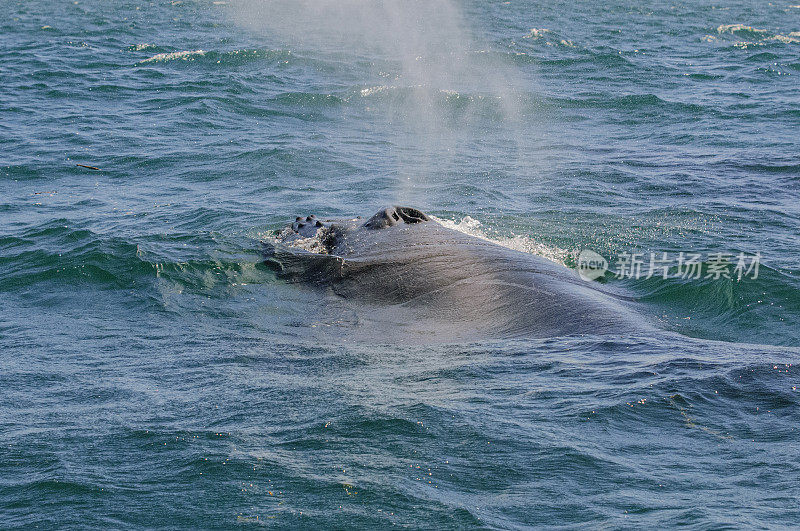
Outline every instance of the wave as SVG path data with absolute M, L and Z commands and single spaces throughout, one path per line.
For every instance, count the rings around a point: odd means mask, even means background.
M 129 49 L 131 51 L 143 51 L 155 48 L 158 48 L 154 45 L 149 43 L 141 43 L 130 46 Z
M 794 31 L 787 34 L 773 33 L 768 30 L 737 23 L 738 24 L 724 24 L 717 27 L 717 33 L 720 37 L 724 37 L 728 35 L 742 39 L 734 43 L 735 47 L 746 48 L 750 46 L 774 42 L 786 44 L 796 44 L 800 43 L 800 31 Z M 717 40 L 713 35 L 708 35 L 703 39 L 710 41 Z
M 0 238 L 0 266 L 5 270 L 0 285 L 0 289 L 5 290 L 29 286 L 43 281 L 78 282 L 84 280 L 112 285 L 122 288 L 135 286 L 137 278 L 152 272 L 152 268 L 137 258 L 137 246 L 117 237 L 104 238 L 86 229 L 70 228 L 65 220 L 56 220 L 43 226 L 28 230 L 19 237 L 7 236 Z
M 574 47 L 575 45 L 572 41 L 564 38 L 562 38 L 550 30 L 545 28 L 538 29 L 533 27 L 529 32 L 529 33 L 523 36 L 524 39 L 530 39 L 536 41 L 541 40 L 546 46 L 553 46 Z
M 426 103 L 462 106 L 472 104 L 479 104 L 495 108 L 495 110 L 499 110 L 503 96 L 498 94 L 482 93 L 469 93 L 418 84 L 416 85 L 378 85 L 352 90 L 347 95 L 343 95 L 343 100 L 350 102 L 362 99 L 398 103 L 428 102 Z
M 508 123 L 523 114 L 539 109 L 540 99 L 532 94 L 465 91 L 426 85 L 390 85 L 383 84 L 364 87 L 355 87 L 340 95 L 343 101 L 360 107 L 366 112 L 372 114 L 377 110 L 388 113 L 391 119 L 411 123 L 417 128 L 421 125 L 437 127 L 443 125 L 457 123 L 462 125 L 466 123 Z
M 742 24 L 729 24 L 718 26 L 717 33 L 721 34 L 726 33 L 736 34 L 753 35 L 757 35 L 767 33 L 767 31 L 762 29 L 758 29 Z
M 684 115 L 693 119 L 702 114 L 718 114 L 717 110 L 712 107 L 694 103 L 666 100 L 652 93 L 636 94 L 631 94 L 620 96 L 614 96 L 599 94 L 578 94 L 573 97 L 566 98 L 550 97 L 544 99 L 543 103 L 558 109 L 571 108 L 610 109 L 628 112 L 638 112 L 648 114 L 669 114 L 673 119 Z
M 272 100 L 283 105 L 309 107 L 335 107 L 340 105 L 344 102 L 343 98 L 334 94 L 326 93 L 300 92 L 287 92 L 276 95 Z
M 195 57 L 205 55 L 206 52 L 202 50 L 196 50 L 192 51 L 184 51 L 160 53 L 139 62 L 142 64 L 156 62 L 165 62 L 175 60 L 191 60 Z
M 136 65 L 150 65 L 180 61 L 195 62 L 215 68 L 243 65 L 254 62 L 265 61 L 282 66 L 305 66 L 319 71 L 336 72 L 342 65 L 336 60 L 315 57 L 285 49 L 257 48 L 245 48 L 229 50 L 176 50 L 148 43 L 144 43 L 127 47 L 130 52 L 158 51 L 160 52 L 138 61 Z
M 95 285 L 107 289 L 143 290 L 145 297 L 160 292 L 158 284 L 163 282 L 180 292 L 207 293 L 218 288 L 257 283 L 266 280 L 256 271 L 259 263 L 257 249 L 253 248 L 249 257 L 236 242 L 221 242 L 225 238 L 204 234 L 179 234 L 144 236 L 131 240 L 117 236 L 101 234 L 89 229 L 74 226 L 66 220 L 54 220 L 41 226 L 29 229 L 18 236 L 0 236 L 0 266 L 5 271 L 0 281 L 0 291 L 15 291 L 46 283 Z M 202 249 L 221 243 L 229 255 L 208 256 Z
M 656 275 L 651 278 L 612 280 L 624 284 L 642 302 L 647 306 L 663 327 L 694 337 L 738 342 L 780 345 L 800 345 L 800 333 L 795 326 L 793 316 L 800 312 L 800 286 L 793 276 L 761 262 L 756 279 L 750 274 L 738 279 L 735 274 L 728 278 L 704 278 L 712 262 L 707 257 L 701 264 L 704 277 L 698 278 L 677 278 L 675 271 L 666 278 Z M 731 268 L 736 264 L 736 255 L 734 251 Z
M 527 35 L 522 38 L 539 39 L 550 33 L 550 29 L 541 28 L 543 29 L 532 28 Z

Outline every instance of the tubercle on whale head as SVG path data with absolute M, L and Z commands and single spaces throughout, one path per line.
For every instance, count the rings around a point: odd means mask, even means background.
M 285 244 L 292 244 L 296 242 L 305 242 L 309 240 L 317 240 L 308 245 L 314 248 L 316 252 L 331 252 L 342 239 L 344 235 L 358 228 L 369 230 L 377 230 L 405 224 L 410 225 L 426 222 L 431 219 L 421 211 L 410 207 L 392 206 L 380 210 L 365 222 L 361 223 L 360 218 L 339 220 L 333 219 L 320 219 L 313 215 L 297 217 L 293 223 L 278 235 L 278 239 Z
M 312 214 L 312 215 L 305 217 L 297 217 L 295 221 L 292 224 L 292 230 L 299 235 L 305 238 L 314 236 L 318 230 L 324 226 L 323 223 Z
M 425 222 L 431 220 L 428 216 L 419 210 L 410 207 L 392 206 L 379 211 L 363 224 L 364 228 L 373 230 L 385 228 L 401 224 L 413 224 Z

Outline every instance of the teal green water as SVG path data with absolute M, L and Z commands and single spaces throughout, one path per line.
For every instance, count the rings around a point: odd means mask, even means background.
M 398 3 L 318 2 L 78 2 L 6 1 L 0 28 L 0 512 L 3 527 L 449 527 L 608 526 L 779 527 L 798 522 L 800 283 L 800 7 L 785 3 L 485 2 Z M 601 278 L 640 302 L 644 318 L 686 338 L 574 337 L 429 346 L 358 344 L 309 333 L 303 316 L 320 301 L 317 292 L 283 282 L 263 265 L 258 243 L 297 215 L 352 216 L 396 203 L 412 205 L 466 230 L 576 267 L 578 252 L 589 248 L 615 262 L 626 253 L 701 253 L 762 255 L 757 279 Z

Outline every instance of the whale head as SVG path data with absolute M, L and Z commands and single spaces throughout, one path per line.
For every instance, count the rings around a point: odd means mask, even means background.
M 430 217 L 414 207 L 390 206 L 379 210 L 365 221 L 361 217 L 346 219 L 334 219 L 320 218 L 315 215 L 299 216 L 288 226 L 275 235 L 277 242 L 261 241 L 267 265 L 284 274 L 301 278 L 326 276 L 335 277 L 340 273 L 341 265 L 339 261 L 349 256 L 360 253 L 365 249 L 376 250 L 380 248 L 390 252 L 394 250 L 394 243 L 403 231 L 397 230 L 403 228 L 409 229 L 433 224 Z
M 412 225 L 430 221 L 429 217 L 419 210 L 411 207 L 397 206 L 391 206 L 379 210 L 364 223 L 359 223 L 361 218 L 346 220 L 320 219 L 313 214 L 303 217 L 297 217 L 290 227 L 284 230 L 280 237 L 281 241 L 288 242 L 299 239 L 314 238 L 318 236 L 320 232 L 341 234 L 347 231 L 359 228 L 371 230 L 379 230 L 402 225 Z

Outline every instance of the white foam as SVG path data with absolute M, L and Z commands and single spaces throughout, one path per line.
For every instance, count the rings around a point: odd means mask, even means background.
M 327 250 L 321 241 L 320 234 L 323 231 L 318 231 L 317 235 L 313 237 L 299 239 L 292 241 L 289 245 L 289 247 L 298 248 L 316 254 L 327 254 Z
M 323 239 L 327 237 L 330 232 L 329 227 L 324 227 L 319 230 L 312 237 L 291 239 L 297 235 L 291 227 L 286 227 L 277 234 L 273 233 L 263 236 L 259 239 L 268 240 L 277 244 L 282 244 L 292 248 L 301 249 L 314 254 L 328 254 L 328 250 L 323 243 Z
M 755 33 L 766 33 L 766 30 L 762 29 L 753 28 L 753 27 L 741 24 L 729 24 L 718 26 L 717 31 L 719 34 L 726 33 L 733 33 L 739 31 L 747 31 Z
M 797 31 L 791 32 L 788 35 L 778 34 L 771 35 L 766 29 L 760 29 L 741 24 L 729 24 L 725 25 L 720 25 L 717 29 L 718 34 L 728 33 L 733 34 L 737 32 L 750 32 L 758 35 L 757 40 L 762 42 L 767 41 L 776 41 L 788 44 L 800 43 L 800 32 Z M 759 45 L 759 43 L 743 41 L 734 44 L 735 47 L 746 48 L 750 46 Z M 710 40 L 710 36 L 706 36 L 706 40 Z
M 522 38 L 538 39 L 543 37 L 546 33 L 550 33 L 550 29 L 541 28 L 543 29 L 532 28 L 528 34 Z
M 800 32 L 792 32 L 787 35 L 777 34 L 768 40 L 776 40 L 787 44 L 794 43 L 800 43 Z
M 573 253 L 567 250 L 556 247 L 546 245 L 527 236 L 515 235 L 508 237 L 503 236 L 491 235 L 482 228 L 482 223 L 474 218 L 467 216 L 458 221 L 442 219 L 434 216 L 428 216 L 435 221 L 446 227 L 483 240 L 491 242 L 510 249 L 539 256 L 560 264 L 565 265 L 567 260 Z
M 363 89 L 359 92 L 362 97 L 368 97 L 372 95 L 382 93 L 388 91 L 391 87 L 384 85 L 379 85 L 381 86 L 376 86 Z
M 186 60 L 192 57 L 205 55 L 204 50 L 195 50 L 193 51 L 185 51 L 166 53 L 160 53 L 142 61 L 140 63 L 158 62 L 162 62 L 179 59 Z

